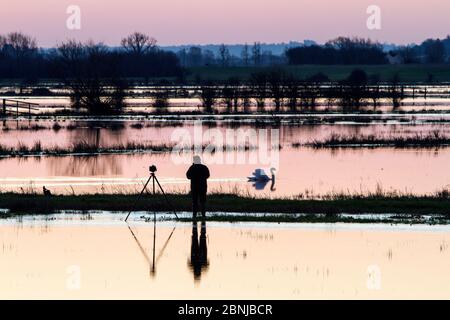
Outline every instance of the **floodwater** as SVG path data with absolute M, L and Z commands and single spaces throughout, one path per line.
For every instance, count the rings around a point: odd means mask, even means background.
M 406 111 L 414 111 L 431 110 L 448 111 L 449 107 L 450 87 L 446 84 L 442 85 L 418 85 L 411 87 L 408 86 L 404 87 L 405 99 L 402 100 L 401 110 Z M 71 109 L 71 102 L 67 90 L 50 86 L 45 88 L 52 94 L 47 96 L 33 95 L 31 90 L 44 87 L 29 88 L 20 94 L 21 90 L 16 87 L 5 87 L 0 90 L 0 99 L 7 99 L 18 100 L 31 103 L 39 104 L 39 109 L 32 112 L 34 114 L 43 114 Z M 131 89 L 128 96 L 125 100 L 126 106 L 126 111 L 133 113 L 146 113 L 155 111 L 151 104 L 155 101 L 152 97 L 155 87 L 149 86 L 136 86 Z M 201 110 L 202 101 L 198 96 L 198 88 L 186 86 L 188 87 L 178 87 L 179 92 L 185 92 L 184 96 L 169 99 L 168 112 L 193 112 Z M 338 110 L 339 108 L 335 105 L 330 105 L 326 99 L 318 98 L 316 110 Z M 380 99 L 377 110 L 388 111 L 392 110 L 392 102 L 388 99 Z M 274 110 L 273 101 L 266 99 L 266 110 Z M 226 106 L 222 103 L 217 103 L 215 108 L 219 110 L 226 110 Z M 364 109 L 373 110 L 369 100 L 368 106 Z M 256 110 L 254 101 L 250 109 Z
M 266 299 L 450 299 L 450 293 L 450 235 L 448 226 L 411 226 L 322 224 L 317 225 L 299 224 L 236 223 L 232 224 L 215 223 L 199 224 L 195 228 L 191 223 L 157 222 L 156 226 L 133 218 L 129 225 L 123 222 L 124 215 L 103 213 L 87 215 L 67 214 L 1 219 L 0 224 L 0 244 L 1 252 L 0 275 L 0 299 Z
M 205 141 L 212 143 L 211 132 L 219 132 L 224 138 L 229 130 L 235 137 L 252 129 L 258 135 L 247 142 L 251 145 L 258 146 L 258 150 L 238 150 L 226 152 L 217 152 L 204 159 L 211 170 L 210 191 L 237 192 L 263 197 L 311 197 L 337 193 L 365 193 L 379 190 L 421 194 L 432 193 L 450 186 L 450 148 L 426 149 L 359 148 L 343 150 L 315 150 L 307 147 L 295 148 L 291 145 L 298 142 L 304 143 L 328 138 L 333 134 L 356 136 L 365 135 L 388 136 L 407 136 L 437 132 L 449 136 L 450 130 L 448 124 L 436 122 L 402 123 L 397 121 L 382 123 L 357 124 L 352 122 L 329 124 L 282 124 L 260 127 L 250 124 L 235 124 L 224 121 L 217 121 L 213 123 L 205 122 L 200 126 Z M 192 152 L 182 156 L 166 153 L 131 153 L 123 154 L 85 155 L 33 157 L 0 157 L 0 190 L 5 191 L 40 191 L 43 185 L 57 193 L 138 192 L 148 177 L 148 166 L 155 163 L 158 167 L 158 176 L 166 191 L 186 192 L 189 186 L 185 173 L 191 161 Z M 196 129 L 193 121 L 156 122 L 151 120 L 105 121 L 68 120 L 63 118 L 55 121 L 44 120 L 36 121 L 7 121 L 0 124 L 0 145 L 16 149 L 20 145 L 31 147 L 39 141 L 43 148 L 69 148 L 78 142 L 105 148 L 132 143 L 173 145 L 180 136 L 194 136 Z M 247 179 L 256 168 L 263 168 L 269 174 L 271 166 L 278 168 L 274 187 L 270 183 L 259 185 L 250 184 Z M 270 137 L 278 130 L 278 136 L 272 140 L 281 146 L 281 150 L 271 149 L 271 143 L 260 139 L 261 132 Z M 224 142 L 233 146 L 238 143 L 237 139 Z M 56 122 L 60 128 L 53 128 Z

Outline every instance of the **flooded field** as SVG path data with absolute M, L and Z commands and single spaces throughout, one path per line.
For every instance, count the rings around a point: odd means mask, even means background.
M 158 222 L 155 229 L 153 223 L 140 222 L 135 219 L 128 225 L 124 223 L 122 215 L 105 213 L 86 215 L 71 214 L 1 219 L 0 224 L 0 240 L 2 261 L 0 268 L 1 299 L 27 298 L 32 299 L 99 299 L 347 299 L 446 299 L 450 298 L 450 275 L 449 227 L 333 224 L 284 224 L 248 223 L 230 224 L 212 223 L 193 225 L 189 223 Z
M 328 124 L 297 124 L 281 123 L 269 126 L 221 121 L 205 121 L 197 129 L 193 121 L 153 121 L 149 120 L 95 121 L 62 119 L 58 120 L 4 121 L 0 126 L 0 146 L 18 150 L 23 147 L 32 148 L 37 143 L 43 148 L 68 148 L 81 142 L 90 146 L 108 148 L 130 144 L 174 145 L 177 134 L 194 135 L 196 130 L 200 128 L 206 142 L 211 142 L 211 137 L 206 134 L 212 130 L 226 136 L 227 129 L 233 132 L 265 131 L 269 137 L 274 132 L 278 132 L 279 150 L 268 150 L 269 163 L 261 161 L 261 150 L 268 147 L 258 139 L 246 141 L 256 149 L 247 149 L 215 152 L 211 157 L 205 159 L 211 170 L 210 191 L 237 192 L 264 197 L 278 196 L 299 197 L 319 196 L 334 193 L 365 193 L 380 190 L 422 194 L 434 192 L 450 186 L 450 148 L 409 148 L 405 149 L 385 148 L 316 149 L 305 147 L 293 147 L 298 143 L 305 143 L 326 139 L 335 134 L 356 136 L 401 137 L 437 132 L 446 136 L 450 135 L 449 126 L 438 122 L 427 122 L 428 116 L 414 118 L 412 122 L 391 121 L 386 123 L 379 122 L 362 124 L 351 122 Z M 148 165 L 157 164 L 159 177 L 167 191 L 186 192 L 189 184 L 184 175 L 191 160 L 192 152 L 180 158 L 169 152 L 135 152 L 129 150 L 121 154 L 94 154 L 84 153 L 62 156 L 33 156 L 11 157 L 6 154 L 0 158 L 0 187 L 2 191 L 40 191 L 42 186 L 51 187 L 53 191 L 61 193 L 134 192 L 140 189 L 148 176 Z M 275 185 L 271 187 L 271 183 L 254 185 L 246 180 L 256 168 L 263 168 L 268 174 L 272 165 L 277 168 Z M 237 139 L 226 143 L 237 144 Z
M 153 107 L 155 92 L 161 88 L 174 92 L 168 100 L 168 106 L 166 112 L 182 113 L 197 112 L 202 110 L 202 101 L 199 95 L 202 87 L 194 86 L 176 86 L 160 87 L 144 86 L 134 86 L 127 91 L 127 96 L 125 100 L 126 106 L 124 111 L 131 113 L 151 113 L 157 110 Z M 39 105 L 38 109 L 31 113 L 36 114 L 45 114 L 64 111 L 73 110 L 71 106 L 70 91 L 59 86 L 44 86 L 38 87 L 31 87 L 27 89 L 16 87 L 8 87 L 0 88 L 0 99 L 7 99 L 18 100 Z M 446 84 L 441 85 L 424 85 L 402 86 L 402 99 L 399 111 L 449 111 L 450 87 Z M 316 102 L 315 110 L 340 110 L 334 100 L 330 105 L 330 100 L 319 96 Z M 387 98 L 380 98 L 376 110 L 386 112 L 392 111 L 392 100 Z M 215 109 L 221 112 L 226 111 L 226 105 L 218 99 Z M 272 99 L 265 99 L 266 111 L 274 110 L 274 105 Z M 249 111 L 256 111 L 256 102 L 251 100 L 251 104 L 248 108 Z M 362 110 L 373 111 L 370 100 Z M 35 94 L 40 91 L 46 91 L 47 95 Z M 216 89 L 220 91 L 220 85 Z M 327 85 L 320 88 L 325 89 Z

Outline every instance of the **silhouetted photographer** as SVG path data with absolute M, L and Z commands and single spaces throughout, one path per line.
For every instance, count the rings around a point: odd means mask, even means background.
M 193 165 L 189 169 L 186 174 L 187 178 L 191 181 L 191 191 L 193 206 L 193 217 L 196 218 L 200 206 L 201 213 L 204 218 L 206 215 L 206 211 L 205 207 L 207 194 L 207 181 L 210 176 L 210 172 L 207 166 L 203 165 L 199 156 L 194 156 Z

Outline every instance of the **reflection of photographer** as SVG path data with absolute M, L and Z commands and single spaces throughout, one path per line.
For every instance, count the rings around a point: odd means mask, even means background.
M 206 222 L 203 220 L 201 224 L 201 230 L 200 237 L 198 237 L 198 228 L 197 223 L 198 222 L 194 221 L 192 230 L 191 251 L 191 258 L 189 264 L 193 272 L 195 280 L 200 281 L 202 272 L 206 272 L 209 266 L 208 255 L 207 241 L 206 228 Z
M 206 211 L 205 207 L 207 192 L 207 181 L 210 176 L 210 172 L 208 168 L 201 163 L 201 158 L 198 156 L 194 156 L 193 165 L 189 169 L 186 174 L 187 178 L 191 181 L 191 192 L 193 204 L 193 216 L 195 219 L 200 206 L 201 211 L 204 218 L 206 215 Z

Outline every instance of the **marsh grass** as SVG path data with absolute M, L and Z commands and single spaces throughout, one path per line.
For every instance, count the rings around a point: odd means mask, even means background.
M 62 148 L 57 146 L 44 148 L 42 145 L 41 141 L 36 141 L 33 145 L 28 146 L 21 142 L 17 143 L 16 147 L 8 147 L 0 144 L 0 156 L 11 156 L 15 157 L 26 156 L 61 156 L 63 155 L 90 154 L 94 155 L 99 154 L 141 152 L 169 152 L 173 150 L 174 145 L 168 144 L 157 144 L 145 143 L 129 142 L 125 144 L 120 144 L 103 147 L 92 144 L 86 141 L 79 141 L 66 148 Z
M 15 147 L 8 147 L 0 144 L 0 156 L 6 157 L 9 156 L 13 157 L 30 156 L 49 156 L 87 155 L 110 154 L 133 153 L 153 152 L 164 153 L 174 152 L 180 154 L 184 152 L 190 153 L 196 147 L 193 145 L 183 145 L 179 146 L 174 143 L 161 143 L 157 144 L 149 143 L 142 143 L 131 141 L 124 144 L 120 144 L 105 146 L 99 146 L 83 140 L 64 148 L 57 146 L 43 148 L 41 141 L 36 141 L 33 145 L 29 146 L 19 141 Z M 240 152 L 257 150 L 259 147 L 250 144 L 236 145 L 230 145 L 218 146 L 205 144 L 200 147 L 204 150 L 208 150 L 212 154 L 219 152 L 231 152 L 236 151 Z
M 439 131 L 434 131 L 425 134 L 419 133 L 409 136 L 385 136 L 387 137 L 372 135 L 361 136 L 359 135 L 343 135 L 332 133 L 330 137 L 324 140 L 315 140 L 311 142 L 303 143 L 293 143 L 292 148 L 299 148 L 303 146 L 310 147 L 317 149 L 330 148 L 359 148 L 363 147 L 374 148 L 384 147 L 401 148 L 429 148 L 450 147 L 450 138 Z
M 386 217 L 382 215 L 371 217 L 362 217 L 337 214 L 303 214 L 299 215 L 295 214 L 270 214 L 258 215 L 252 214 L 241 215 L 225 214 L 213 214 L 206 217 L 205 220 L 211 222 L 251 222 L 282 223 L 307 223 L 311 224 L 320 223 L 340 223 L 363 224 L 372 224 L 376 223 L 381 224 L 400 224 L 417 225 L 421 224 L 438 225 L 446 225 L 450 223 L 449 217 L 437 215 L 431 219 L 423 219 L 415 215 L 411 215 L 403 214 Z M 178 221 L 189 222 L 193 220 L 191 217 L 183 217 L 178 219 Z
M 130 125 L 131 128 L 139 130 L 144 128 L 144 125 L 141 123 L 135 123 Z
M 244 193 L 236 194 L 222 193 L 219 189 L 209 194 L 207 207 L 209 213 L 265 213 L 288 214 L 318 214 L 337 215 L 345 213 L 350 214 L 408 214 L 412 215 L 435 214 L 450 216 L 450 191 L 447 187 L 432 194 L 426 195 L 415 195 L 407 193 L 378 191 L 364 194 L 355 194 L 335 193 L 315 199 L 293 197 L 277 198 L 261 198 Z M 140 190 L 140 186 L 130 191 L 123 191 L 119 188 L 114 192 L 102 190 L 99 194 L 69 195 L 57 195 L 50 197 L 45 197 L 39 194 L 31 183 L 29 188 L 18 193 L 0 193 L 0 208 L 10 210 L 14 213 L 24 213 L 41 214 L 52 213 L 63 210 L 89 211 L 94 210 L 117 211 L 169 211 L 173 209 L 180 212 L 191 212 L 191 199 L 184 191 L 172 191 L 167 195 L 171 205 L 168 205 L 162 194 L 152 195 L 146 195 L 140 198 L 137 194 Z
M 52 126 L 52 130 L 56 132 L 60 131 L 63 127 L 57 122 L 55 122 Z

